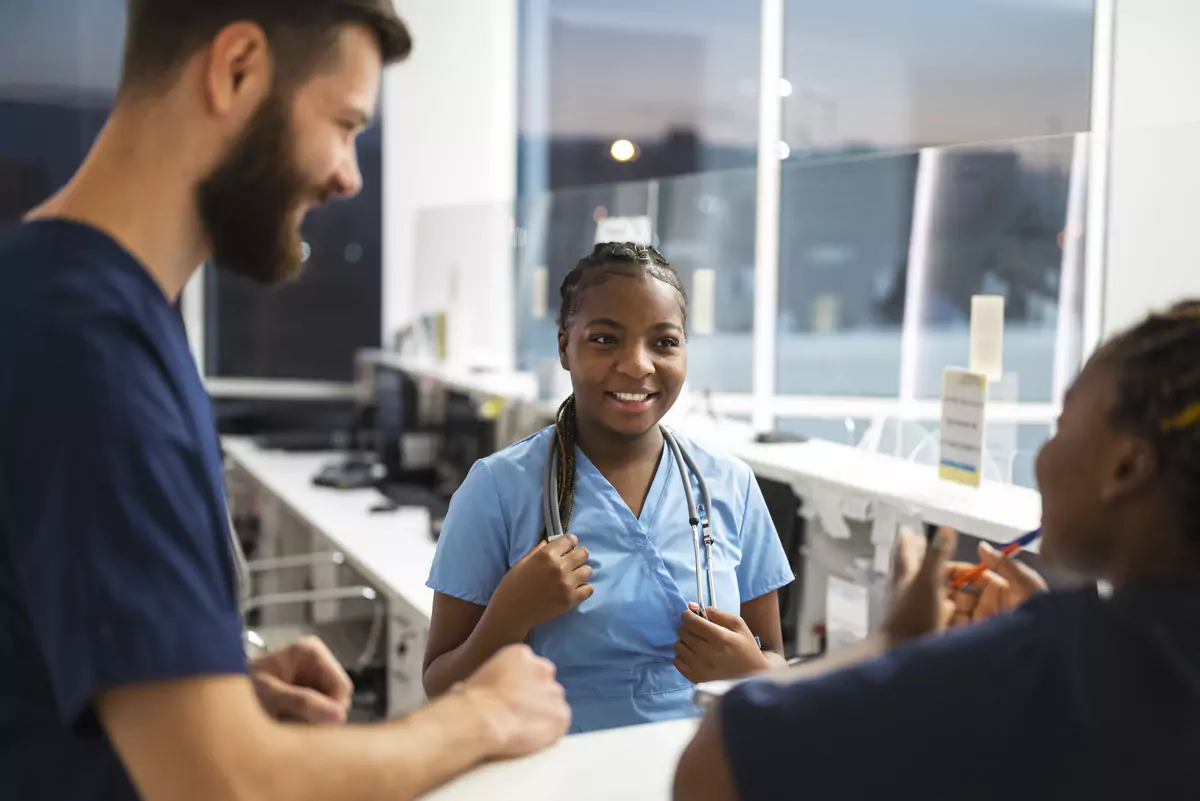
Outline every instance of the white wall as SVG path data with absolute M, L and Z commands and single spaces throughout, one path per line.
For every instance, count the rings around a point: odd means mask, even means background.
M 388 70 L 384 80 L 383 237 L 383 341 L 417 314 L 453 305 L 451 316 L 452 347 L 467 358 L 507 366 L 515 353 L 514 326 L 496 317 L 513 314 L 513 278 L 508 220 L 515 195 L 517 107 L 516 0 L 397 0 L 396 7 L 413 34 L 414 50 L 408 62 Z M 484 320 L 488 323 L 463 329 L 456 320 Z M 447 251 L 465 242 L 475 246 L 454 254 Z M 448 265 L 457 265 L 457 281 L 450 281 Z M 455 224 L 455 215 L 461 214 L 461 226 Z
M 1200 46 L 1200 3 L 1196 0 L 1117 0 L 1113 73 L 1107 261 L 1105 272 L 1103 331 L 1106 335 L 1136 321 L 1150 310 L 1185 296 L 1200 296 Z

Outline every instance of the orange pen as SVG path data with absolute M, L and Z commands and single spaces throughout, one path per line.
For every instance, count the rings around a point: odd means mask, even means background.
M 1041 534 L 1041 527 L 1022 536 L 1005 546 L 999 553 L 1000 559 L 1008 559 L 1021 550 L 1036 541 Z M 964 588 L 984 575 L 988 570 L 987 566 L 982 563 L 961 575 L 950 584 L 950 589 L 957 590 Z

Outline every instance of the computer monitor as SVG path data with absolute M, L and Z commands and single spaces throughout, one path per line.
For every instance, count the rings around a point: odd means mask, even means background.
M 385 365 L 376 365 L 373 372 L 372 383 L 374 402 L 374 425 L 377 451 L 379 459 L 386 469 L 389 480 L 408 481 L 432 479 L 436 452 L 435 437 L 421 430 L 418 411 L 419 387 L 413 379 L 402 371 Z
M 779 591 L 778 596 L 780 605 L 785 654 L 790 657 L 795 655 L 798 647 L 797 638 L 803 594 L 805 529 L 804 521 L 799 514 L 801 500 L 789 484 L 764 478 L 757 477 L 758 484 L 796 580 Z
M 438 473 L 442 487 L 451 492 L 460 485 L 475 462 L 493 452 L 496 444 L 496 429 L 494 420 L 486 419 L 475 400 L 469 394 L 451 390 L 446 394 L 442 449 L 438 461 Z

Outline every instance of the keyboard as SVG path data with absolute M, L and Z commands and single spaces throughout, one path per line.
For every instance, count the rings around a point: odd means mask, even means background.
M 432 519 L 439 522 L 444 518 L 448 510 L 448 500 L 423 485 L 388 482 L 377 485 L 377 490 L 395 506 L 400 507 L 420 507 L 427 508 L 430 512 Z

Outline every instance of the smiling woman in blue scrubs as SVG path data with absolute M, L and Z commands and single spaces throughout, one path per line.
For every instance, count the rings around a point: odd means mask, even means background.
M 655 249 L 629 244 L 601 244 L 566 277 L 561 292 L 559 347 L 561 363 L 570 373 L 574 393 L 560 408 L 557 424 L 477 463 L 453 498 L 428 584 L 436 593 L 425 663 L 425 687 L 431 698 L 447 691 L 504 645 L 527 640 L 538 653 L 554 661 L 572 708 L 574 732 L 586 731 L 696 715 L 692 699 L 694 682 L 740 676 L 784 662 L 777 590 L 794 579 L 753 473 L 743 463 L 676 434 L 681 446 L 690 452 L 710 489 L 714 532 L 712 571 L 719 608 L 693 613 L 696 567 L 688 508 L 678 464 L 665 446 L 659 422 L 677 399 L 686 375 L 686 296 L 677 273 Z M 542 510 L 543 475 L 552 438 L 557 438 L 559 509 L 567 536 L 547 543 Z M 694 496 L 699 486 L 689 474 Z

